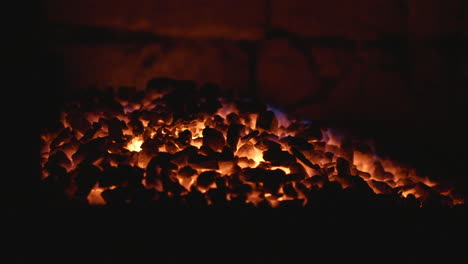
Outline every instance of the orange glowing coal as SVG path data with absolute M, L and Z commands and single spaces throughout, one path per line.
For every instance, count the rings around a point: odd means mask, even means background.
M 100 92 L 81 101 L 71 102 L 64 106 L 60 122 L 59 129 L 45 131 L 42 135 L 42 180 L 44 184 L 68 199 L 94 205 L 144 203 L 172 200 L 182 203 L 198 202 L 207 205 L 228 204 L 232 202 L 275 207 L 289 202 L 301 206 L 314 205 L 314 194 L 333 186 L 339 186 L 342 190 L 352 189 L 378 196 L 396 197 L 404 201 L 409 199 L 421 206 L 436 196 L 439 203 L 448 206 L 464 203 L 464 199 L 453 188 L 417 174 L 415 170 L 376 156 L 370 147 L 304 121 L 294 119 L 270 107 L 254 101 L 244 100 L 229 100 L 221 96 L 215 85 L 206 85 L 199 88 L 191 83 L 160 78 L 151 80 L 144 92 L 127 89 Z

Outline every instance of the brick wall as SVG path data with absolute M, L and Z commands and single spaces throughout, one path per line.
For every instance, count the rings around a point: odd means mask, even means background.
M 301 0 L 245 0 L 227 1 L 205 0 L 151 0 L 128 1 L 93 0 L 69 1 L 47 0 L 45 6 L 48 24 L 46 34 L 50 50 L 62 62 L 65 88 L 75 90 L 85 87 L 132 86 L 143 89 L 148 78 L 160 76 L 221 84 L 221 88 L 240 94 L 253 94 L 296 113 L 315 119 L 442 119 L 457 112 L 463 104 L 468 76 L 468 55 L 466 49 L 468 37 L 468 5 L 465 0 L 335 0 L 323 1 Z

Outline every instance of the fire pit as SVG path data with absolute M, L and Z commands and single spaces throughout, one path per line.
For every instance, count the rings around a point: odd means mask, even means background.
M 355 205 L 369 207 L 452 207 L 464 203 L 465 197 L 453 186 L 430 179 L 411 168 L 377 156 L 372 145 L 332 131 L 315 123 L 289 116 L 273 107 L 251 98 L 236 98 L 223 95 L 214 83 L 197 86 L 195 82 L 156 78 L 149 81 L 145 91 L 128 88 L 101 90 L 92 90 L 78 100 L 67 102 L 55 127 L 46 128 L 42 134 L 42 186 L 52 203 L 81 204 L 94 206 L 119 205 L 143 205 L 205 207 L 330 207 Z

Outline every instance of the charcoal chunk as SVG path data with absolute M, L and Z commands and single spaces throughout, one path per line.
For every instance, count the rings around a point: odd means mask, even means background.
M 273 166 L 285 166 L 287 167 L 295 162 L 296 162 L 296 158 L 288 152 L 275 149 L 271 150 L 268 150 L 263 152 L 263 158 L 265 161 L 269 161 Z
M 172 154 L 176 153 L 179 150 L 175 144 L 171 141 L 167 141 L 165 144 L 165 145 L 167 152 L 171 153 Z
M 79 164 L 83 162 L 90 163 L 91 163 L 102 157 L 104 157 L 107 153 L 107 142 L 106 138 L 97 138 L 92 140 L 87 143 L 80 145 L 80 146 L 76 153 L 72 155 L 73 162 L 76 164 Z
M 221 151 L 222 149 L 225 145 L 225 140 L 223 134 L 219 131 L 215 129 L 208 127 L 206 127 L 203 131 L 203 145 L 207 146 L 216 151 Z
M 348 161 L 343 158 L 339 157 L 338 157 L 336 162 L 337 172 L 338 170 L 338 175 L 343 176 L 349 175 L 351 174 L 350 165 Z
M 199 191 L 193 186 L 192 187 L 190 193 L 184 197 L 186 204 L 192 208 L 203 208 L 207 206 L 207 202 L 204 194 Z
M 226 208 L 227 204 L 228 206 L 227 194 L 225 190 L 219 189 L 210 189 L 206 194 L 211 203 L 211 205 L 217 207 L 222 208 Z
M 214 156 L 207 156 L 199 154 L 195 154 L 194 156 L 189 157 L 188 161 L 191 165 L 193 167 L 197 169 L 210 169 L 215 170 L 219 169 L 219 165 L 217 161 Z
M 120 165 L 117 167 L 111 167 L 105 170 L 99 180 L 99 186 L 104 187 L 123 185 L 132 185 L 134 186 L 140 184 L 143 177 L 144 170 L 138 167 L 127 165 Z
M 232 150 L 229 147 L 225 146 L 222 151 L 220 155 L 219 156 L 219 160 L 222 161 L 230 161 L 234 159 L 234 154 Z
M 322 134 L 322 130 L 319 125 L 313 124 L 301 124 L 297 126 L 299 127 L 294 127 L 294 125 L 292 125 L 287 129 L 296 132 L 296 137 L 301 137 L 313 140 L 322 140 L 323 136 Z
M 305 157 L 303 153 L 294 147 L 293 148 L 292 146 L 291 151 L 293 155 L 307 166 L 311 168 L 318 169 L 320 169 L 320 166 L 317 165 L 312 163 L 312 162 Z
M 136 119 L 131 119 L 128 123 L 128 125 L 132 130 L 134 136 L 137 136 L 143 134 L 144 130 L 144 128 L 143 124 L 140 120 Z
M 51 143 L 50 148 L 53 149 L 59 146 L 63 143 L 68 139 L 73 136 L 69 127 L 63 129 Z
M 252 182 L 263 182 L 267 176 L 269 170 L 261 168 L 256 167 L 258 168 L 245 168 L 242 172 L 243 177 L 244 175 L 245 180 Z
M 274 141 L 266 139 L 261 139 L 263 140 L 259 140 L 255 145 L 256 148 L 263 151 L 271 150 L 274 151 L 281 151 L 281 145 L 278 143 Z
M 229 125 L 234 124 L 240 124 L 240 120 L 239 115 L 238 115 L 234 113 L 230 113 L 226 116 L 227 122 Z
M 196 174 L 197 172 L 196 170 L 189 166 L 185 166 L 179 170 L 178 173 L 180 175 L 183 177 L 188 178 Z
M 104 190 L 101 195 L 108 205 L 123 205 L 127 203 L 129 203 L 130 195 L 130 189 L 127 187 L 119 187 L 117 188 Z
M 159 147 L 161 144 L 161 142 L 159 140 L 155 139 L 146 139 L 142 144 L 141 146 L 142 152 L 143 153 L 149 156 L 155 156 L 159 151 Z
M 242 130 L 244 127 L 243 125 L 235 123 L 231 123 L 228 128 L 227 135 L 227 142 L 229 147 L 234 151 L 236 151 L 237 150 L 237 146 L 240 138 L 240 134 Z
M 265 191 L 269 193 L 276 194 L 279 192 L 280 185 L 288 181 L 285 173 L 283 170 L 277 169 L 275 170 L 268 170 L 263 180 L 263 186 Z
M 306 140 L 307 139 L 300 137 L 296 137 L 288 136 L 281 139 L 280 142 L 284 143 L 291 147 L 294 147 L 299 150 L 311 150 L 313 149 L 313 145 Z
M 265 130 L 275 132 L 278 128 L 278 121 L 273 111 L 264 111 L 259 114 L 256 124 L 256 128 L 264 129 Z
M 112 141 L 118 142 L 122 142 L 123 140 L 123 128 L 125 128 L 126 127 L 125 122 L 122 121 L 115 117 L 113 118 L 112 118 L 108 121 L 109 139 Z
M 49 157 L 47 164 L 44 166 L 47 167 L 51 164 L 55 164 L 66 168 L 70 168 L 71 164 L 71 162 L 63 151 L 59 150 L 57 151 Z
M 215 171 L 204 171 L 206 172 L 202 172 L 198 177 L 196 181 L 196 185 L 199 187 L 203 188 L 207 188 L 211 186 L 215 181 L 216 178 L 219 177 L 219 173 L 218 173 Z
M 69 112 L 66 118 L 69 123 L 73 129 L 82 133 L 83 134 L 87 133 L 86 132 L 91 126 L 90 122 L 87 120 L 83 114 L 83 113 L 78 112 L 74 111 L 70 113 Z
M 92 139 L 96 133 L 100 130 L 102 126 L 100 123 L 96 122 L 95 121 L 92 125 L 92 127 L 86 131 L 82 138 L 80 140 L 81 143 L 85 143 Z
M 185 130 L 181 132 L 180 132 L 176 141 L 182 144 L 183 145 L 189 145 L 191 142 L 192 138 L 192 134 L 189 130 Z
M 244 143 L 253 138 L 258 136 L 260 132 L 257 130 L 255 130 L 250 133 L 246 135 L 241 138 L 241 142 Z
M 80 166 L 79 166 L 76 171 L 76 175 L 72 176 L 75 178 L 75 182 L 77 186 L 77 190 L 76 195 L 77 197 L 86 198 L 89 193 L 98 181 L 102 174 L 100 169 L 97 167 L 93 165 L 89 164 L 84 164 Z
M 298 194 L 294 187 L 291 183 L 286 183 L 285 185 L 284 183 L 283 190 L 284 194 L 290 197 L 295 198 L 296 198 Z
M 368 181 L 369 186 L 377 190 L 377 193 L 387 194 L 391 194 L 395 192 L 394 191 L 389 185 L 384 182 L 373 180 L 369 180 L 371 181 Z

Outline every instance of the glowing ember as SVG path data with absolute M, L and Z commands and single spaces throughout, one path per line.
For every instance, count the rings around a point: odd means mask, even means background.
M 362 147 L 362 142 L 355 142 L 311 123 L 293 119 L 273 107 L 249 101 L 229 101 L 219 96 L 214 86 L 205 86 L 199 91 L 186 83 L 163 79 L 155 79 L 149 82 L 149 87 L 141 97 L 136 96 L 136 92 L 130 90 L 128 95 L 85 102 L 71 103 L 64 109 L 60 120 L 62 127 L 56 131 L 45 131 L 41 137 L 43 143 L 42 152 L 43 183 L 56 186 L 69 198 L 95 205 L 157 201 L 164 197 L 182 202 L 199 201 L 204 204 L 210 205 L 236 201 L 257 206 L 266 204 L 273 207 L 286 203 L 296 202 L 302 206 L 314 203 L 312 194 L 328 186 L 335 186 L 372 192 L 377 195 L 395 195 L 401 199 L 416 199 L 419 206 L 424 206 L 425 201 L 436 197 L 441 204 L 451 206 L 464 203 L 464 198 L 457 195 L 454 188 L 441 188 L 440 184 L 417 174 L 413 169 L 402 166 L 390 160 L 381 159 L 373 153 L 372 146 Z
M 141 146 L 143 143 L 143 139 L 136 137 L 135 137 L 128 143 L 126 147 L 128 150 L 137 152 L 141 151 Z

